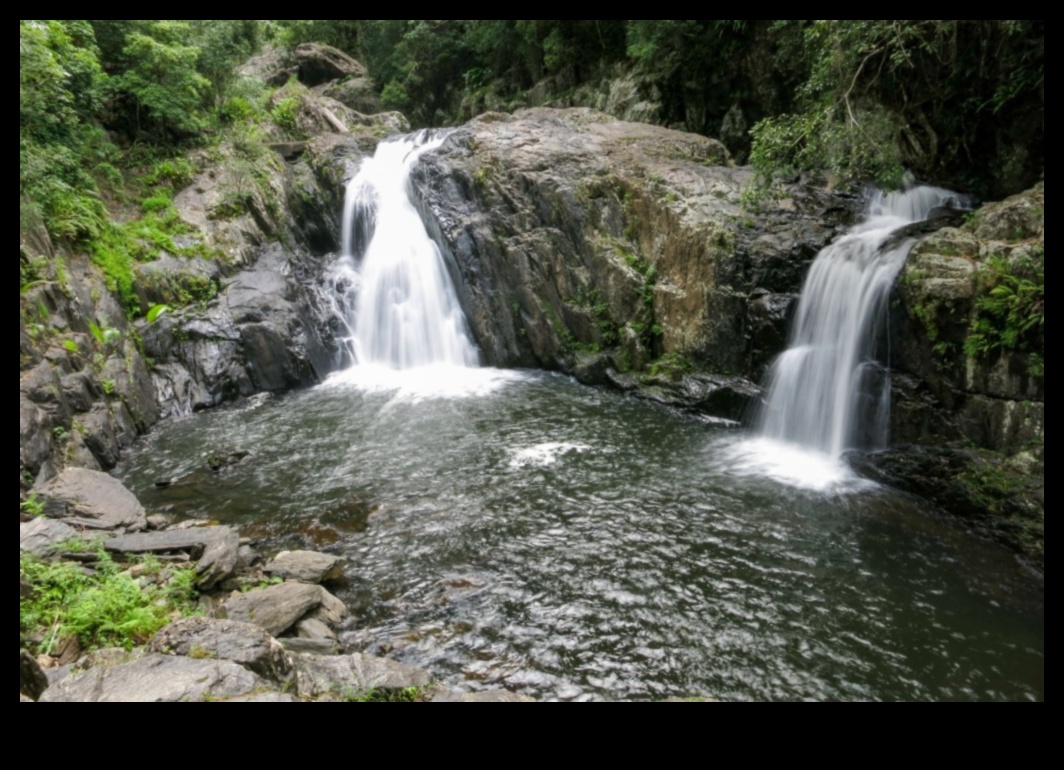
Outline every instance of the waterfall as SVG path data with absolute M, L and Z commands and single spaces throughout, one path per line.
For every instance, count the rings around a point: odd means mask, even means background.
M 452 281 L 437 244 L 430 238 L 412 199 L 410 172 L 423 154 L 437 148 L 446 136 L 437 132 L 422 132 L 381 143 L 347 186 L 342 239 L 344 254 L 331 275 L 337 314 L 348 330 L 350 350 L 356 366 L 401 371 L 438 367 L 476 367 L 480 362 Z
M 889 440 L 890 372 L 881 362 L 877 344 L 882 337 L 890 291 L 914 244 L 911 239 L 884 248 L 890 236 L 902 227 L 926 219 L 934 208 L 960 204 L 955 194 L 937 188 L 919 187 L 903 192 L 873 195 L 865 219 L 818 255 L 804 285 L 798 307 L 790 348 L 775 362 L 770 373 L 767 401 L 761 414 L 761 437 L 812 449 L 837 460 L 847 448 L 884 448 Z

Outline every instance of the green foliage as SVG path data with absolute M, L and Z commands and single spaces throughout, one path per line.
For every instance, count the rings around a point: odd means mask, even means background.
M 153 324 L 162 316 L 170 312 L 170 307 L 162 304 L 159 304 L 152 306 L 146 316 L 146 322 L 149 324 Z
M 1030 261 L 1015 266 L 1001 258 L 991 258 L 980 274 L 980 295 L 976 305 L 976 316 L 966 342 L 965 351 L 970 358 L 987 358 L 1001 352 L 1031 353 L 1031 373 L 1037 376 L 1044 376 L 1044 266 Z
M 128 649 L 148 641 L 152 635 L 177 617 L 191 615 L 194 611 L 194 569 L 176 570 L 165 585 L 154 584 L 143 587 L 100 549 L 93 574 L 88 573 L 79 566 L 64 562 L 50 562 L 25 554 L 20 557 L 20 579 L 34 588 L 33 597 L 20 600 L 20 635 L 24 638 L 35 637 L 43 639 L 36 650 L 47 655 L 61 638 L 77 637 L 84 648 L 121 647 Z
M 768 179 L 791 175 L 796 169 L 837 174 L 845 179 L 872 180 L 889 187 L 898 184 L 904 167 L 925 175 L 954 175 L 960 184 L 986 171 L 972 171 L 972 156 L 981 157 L 982 164 L 995 159 L 1006 175 L 1031 174 L 1040 152 L 1044 67 L 1044 20 L 793 20 L 776 22 L 776 29 L 796 42 L 791 55 L 806 74 L 796 111 L 772 117 L 755 128 L 753 164 Z M 1022 133 L 1030 145 L 1018 161 L 1003 146 L 1001 136 Z M 1005 113 L 1017 117 L 1013 126 L 1000 122 Z M 1017 170 L 1005 167 L 1018 162 Z
M 45 505 L 36 494 L 31 494 L 25 501 L 20 502 L 20 512 L 33 517 L 41 517 L 44 513 Z
M 295 133 L 297 130 L 297 117 L 303 100 L 298 96 L 292 96 L 280 100 L 275 103 L 271 111 L 271 116 L 274 122 L 280 127 L 290 133 Z

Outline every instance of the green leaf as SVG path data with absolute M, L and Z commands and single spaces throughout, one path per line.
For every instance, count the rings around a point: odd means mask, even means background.
M 160 304 L 152 307 L 149 311 L 146 317 L 147 324 L 152 324 L 165 314 L 169 313 L 171 309 L 169 306 Z

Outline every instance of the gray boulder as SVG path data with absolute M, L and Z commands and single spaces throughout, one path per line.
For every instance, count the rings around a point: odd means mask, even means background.
M 256 625 L 275 637 L 285 633 L 311 611 L 321 606 L 325 592 L 320 586 L 292 583 L 283 584 L 253 591 L 232 599 L 225 604 L 223 609 L 228 619 Z
M 112 702 L 165 703 L 214 701 L 249 695 L 259 690 L 267 689 L 264 681 L 241 666 L 227 661 L 198 660 L 157 655 L 151 655 L 137 662 L 112 668 L 92 669 L 82 674 L 70 676 L 48 690 L 40 700 L 45 703 Z
M 337 657 L 326 657 L 295 654 L 293 660 L 297 673 L 298 691 L 301 697 L 318 698 L 329 696 L 340 698 L 358 698 L 374 690 L 394 691 L 417 687 L 427 687 L 432 679 L 424 670 L 391 661 L 360 654 Z
M 61 522 L 43 518 L 39 518 L 20 525 L 20 551 L 40 556 L 53 553 L 57 544 L 80 537 L 78 532 L 71 527 Z
M 68 507 L 67 515 L 63 517 L 69 524 L 90 529 L 109 530 L 143 531 L 147 526 L 147 519 L 144 509 L 134 495 L 117 480 L 105 474 L 80 468 L 68 468 L 53 480 L 43 485 L 38 491 L 44 498 L 65 503 Z
M 340 579 L 343 575 L 345 564 L 344 560 L 338 557 L 319 553 L 303 551 L 282 552 L 264 568 L 265 573 L 287 580 L 312 584 L 319 584 Z
M 298 67 L 300 81 L 311 88 L 331 81 L 352 78 L 364 78 L 367 74 L 366 68 L 359 62 L 338 49 L 318 43 L 305 43 L 297 46 L 293 54 Z
M 282 645 L 257 626 L 229 620 L 214 620 L 203 618 L 191 618 L 178 621 L 158 633 L 148 649 L 157 654 L 227 661 L 237 663 L 257 675 L 276 683 L 283 684 L 291 681 L 293 677 L 292 664 Z

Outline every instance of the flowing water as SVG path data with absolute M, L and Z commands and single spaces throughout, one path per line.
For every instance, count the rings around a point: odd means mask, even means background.
M 772 367 L 767 385 L 769 394 L 760 418 L 760 439 L 737 448 L 736 465 L 815 487 L 840 482 L 848 475 L 840 456 L 848 449 L 884 449 L 889 443 L 891 373 L 879 362 L 889 358 L 888 351 L 876 349 L 883 341 L 890 291 L 915 241 L 908 239 L 885 248 L 887 241 L 900 228 L 926 219 L 935 208 L 960 205 L 958 195 L 938 188 L 918 187 L 902 192 L 872 195 L 865 220 L 822 251 L 811 268 L 800 297 L 790 347 Z
M 547 700 L 622 700 L 704 695 L 731 700 L 1043 700 L 1044 678 L 1044 594 L 1041 581 L 1024 572 L 1010 553 L 976 540 L 902 495 L 866 485 L 821 492 L 788 487 L 763 477 L 733 475 L 724 459 L 742 437 L 633 399 L 589 389 L 557 375 L 471 370 L 467 381 L 371 390 L 338 379 L 309 391 L 258 400 L 162 425 L 120 469 L 119 475 L 152 511 L 165 510 L 237 525 L 267 551 L 295 547 L 329 550 L 349 558 L 351 583 L 337 592 L 355 612 L 346 640 L 348 646 L 428 667 L 439 680 L 475 688 L 513 688 Z M 219 476 L 201 471 L 211 450 L 229 447 L 250 451 L 253 457 Z M 169 489 L 153 489 L 158 479 L 184 479 Z
M 510 688 L 550 701 L 650 700 L 699 695 L 731 700 L 1044 700 L 1044 589 L 1040 578 L 1024 571 L 1009 552 L 974 539 L 905 496 L 839 476 L 836 459 L 826 453 L 842 428 L 825 431 L 823 458 L 794 447 L 773 450 L 778 467 L 756 472 L 744 458 L 752 445 L 740 435 L 618 394 L 590 390 L 558 375 L 481 370 L 443 261 L 408 199 L 408 169 L 434 142 L 425 135 L 383 145 L 349 187 L 344 256 L 334 272 L 338 312 L 348 326 L 355 365 L 313 390 L 247 402 L 160 426 L 117 471 L 150 509 L 234 524 L 264 549 L 321 548 L 348 557 L 350 582 L 339 591 L 354 613 L 343 645 L 427 667 L 441 681 L 474 689 Z M 207 455 L 221 449 L 251 452 L 249 459 L 217 476 L 203 469 Z
M 350 331 L 351 352 L 362 376 L 373 373 L 387 378 L 394 371 L 440 367 L 472 367 L 478 365 L 478 356 L 440 250 L 428 234 L 410 196 L 410 172 L 421 155 L 438 147 L 446 136 L 442 133 L 424 132 L 379 144 L 375 156 L 365 161 L 359 173 L 350 181 L 346 195 L 342 240 L 345 253 L 330 277 L 337 290 L 337 314 Z

